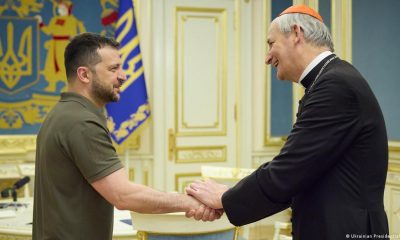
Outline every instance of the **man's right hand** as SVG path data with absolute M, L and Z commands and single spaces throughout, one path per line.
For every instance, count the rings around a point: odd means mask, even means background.
M 222 196 L 229 188 L 228 186 L 221 184 L 218 183 L 212 180 L 208 180 L 204 181 L 196 181 L 190 184 L 186 189 L 187 194 L 192 196 L 194 197 L 209 207 L 215 209 L 221 209 L 223 208 L 222 203 L 222 199 L 221 201 Z

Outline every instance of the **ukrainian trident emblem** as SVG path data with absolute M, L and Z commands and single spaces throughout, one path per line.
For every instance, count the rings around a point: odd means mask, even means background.
M 71 38 L 80 33 L 87 31 L 113 35 L 114 27 L 118 15 L 116 9 L 118 5 L 118 0 L 79 1 L 75 0 L 0 0 L 0 134 L 36 134 L 46 115 L 59 99 L 61 92 L 66 90 L 67 83 L 64 64 L 64 51 Z
M 44 4 L 34 0 L 18 0 L 14 1 L 6 0 L 0 0 L 0 88 L 0 131 L 2 134 L 19 133 L 34 133 L 43 119 L 44 115 L 58 98 L 43 95 L 35 88 L 40 80 L 40 34 L 38 20 L 34 17 L 29 15 L 39 13 Z
M 34 49 L 33 44 L 33 29 L 36 24 L 30 25 L 28 21 L 24 23 L 15 23 L 12 21 L 4 21 L 0 22 L 0 26 L 6 24 L 7 34 L 4 40 L 2 35 L 0 42 L 0 79 L 2 80 L 0 83 L 0 91 L 7 94 L 13 94 L 33 84 L 38 78 L 38 70 L 37 61 L 33 61 L 33 56 L 37 56 L 37 48 Z M 19 27 L 24 26 L 23 30 L 18 31 L 14 28 L 17 26 Z

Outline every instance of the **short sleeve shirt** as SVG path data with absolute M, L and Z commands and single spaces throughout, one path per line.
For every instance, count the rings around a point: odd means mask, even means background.
M 109 132 L 106 125 L 106 119 L 101 109 L 96 107 L 91 101 L 76 93 L 62 93 L 60 101 L 56 105 L 48 114 L 39 132 L 37 139 L 35 179 L 33 239 L 111 239 L 113 226 L 113 206 L 94 190 L 90 183 L 105 177 L 123 167 L 121 162 L 111 141 Z

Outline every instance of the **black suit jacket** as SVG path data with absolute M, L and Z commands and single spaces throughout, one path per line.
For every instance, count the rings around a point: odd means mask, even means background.
M 312 83 L 325 62 L 335 55 L 330 55 L 320 63 L 303 79 L 302 83 L 306 88 L 306 93 L 300 102 L 297 120 L 283 148 L 273 160 L 261 166 L 252 174 L 241 181 L 223 195 L 222 200 L 225 211 L 230 221 L 235 225 L 244 225 L 264 218 L 292 206 L 293 235 L 295 240 L 332 240 L 347 239 L 346 234 L 369 235 L 376 238 L 378 234 L 383 235 L 388 234 L 388 225 L 383 203 L 383 198 L 388 162 L 388 142 L 383 115 L 376 99 L 368 84 L 358 71 L 350 64 L 337 58 L 330 62 L 322 72 L 314 85 Z

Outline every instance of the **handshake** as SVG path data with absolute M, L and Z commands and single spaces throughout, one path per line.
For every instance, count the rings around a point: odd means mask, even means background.
M 222 195 L 229 189 L 227 185 L 220 184 L 212 180 L 208 180 L 202 181 L 199 180 L 192 183 L 186 188 L 186 192 L 188 196 L 187 200 L 189 204 L 189 208 L 186 212 L 186 217 L 190 218 L 192 217 L 197 220 L 208 221 L 213 221 L 220 218 L 224 212 L 222 204 Z

